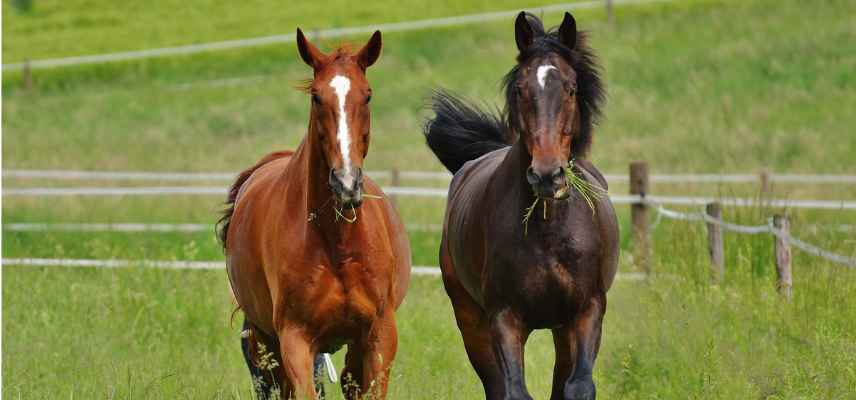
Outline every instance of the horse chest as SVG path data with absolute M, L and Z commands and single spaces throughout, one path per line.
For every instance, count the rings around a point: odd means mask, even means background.
M 317 270 L 317 278 L 313 279 L 314 284 L 306 290 L 306 286 L 300 288 L 307 295 L 304 303 L 312 306 L 308 322 L 312 325 L 331 320 L 330 316 L 338 316 L 334 320 L 341 321 L 343 326 L 329 328 L 335 330 L 349 326 L 359 325 L 371 321 L 383 312 L 386 305 L 385 286 L 389 279 L 378 273 L 366 260 L 350 258 L 345 258 L 336 263 L 328 261 L 321 263 Z
M 509 307 L 517 309 L 528 318 L 533 326 L 545 328 L 568 322 L 575 312 L 597 288 L 599 275 L 600 253 L 598 241 L 589 236 L 562 235 L 554 237 L 546 236 L 535 242 L 525 242 L 517 247 L 505 246 L 492 257 L 494 265 L 489 269 L 494 276 L 486 280 L 496 284 L 485 294 L 493 299 L 485 299 L 498 307 Z

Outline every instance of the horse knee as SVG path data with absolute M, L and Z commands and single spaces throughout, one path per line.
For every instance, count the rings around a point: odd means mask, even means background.
M 583 378 L 578 378 L 567 382 L 564 389 L 564 400 L 596 400 L 596 391 L 594 383 L 591 376 L 587 376 Z

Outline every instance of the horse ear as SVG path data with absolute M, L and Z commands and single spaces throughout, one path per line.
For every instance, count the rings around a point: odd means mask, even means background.
M 380 55 L 382 47 L 381 31 L 375 31 L 365 46 L 357 53 L 356 57 L 358 64 L 364 70 L 376 62 Z
M 307 40 L 300 28 L 297 28 L 297 38 L 296 40 L 299 52 L 301 57 L 306 64 L 315 69 L 321 64 L 321 60 L 324 58 L 324 54 L 317 48 Z
M 559 29 L 559 36 L 563 44 L 570 49 L 574 49 L 576 45 L 576 38 L 577 34 L 576 23 L 574 18 L 569 12 L 565 12 L 564 16 L 563 21 Z
M 515 38 L 518 49 L 521 52 L 525 51 L 534 41 L 535 34 L 533 29 L 528 20 L 526 13 L 522 11 L 518 15 L 515 22 Z

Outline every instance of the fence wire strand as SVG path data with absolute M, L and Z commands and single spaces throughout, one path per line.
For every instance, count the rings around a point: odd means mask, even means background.
M 715 218 L 703 212 L 682 212 L 665 208 L 663 205 L 646 199 L 645 202 L 657 211 L 657 219 L 652 226 L 652 229 L 659 225 L 660 219 L 664 217 L 668 219 L 710 223 L 719 226 L 728 231 L 746 234 L 758 234 L 769 233 L 793 245 L 802 251 L 838 264 L 856 268 L 856 258 L 846 256 L 824 249 L 795 237 L 789 233 L 776 228 L 773 224 L 771 219 L 766 225 L 742 225 Z

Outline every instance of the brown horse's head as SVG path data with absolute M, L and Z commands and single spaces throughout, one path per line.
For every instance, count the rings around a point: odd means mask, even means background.
M 329 186 L 342 205 L 357 207 L 362 203 L 362 164 L 368 150 L 370 130 L 370 111 L 371 89 L 365 75 L 367 68 L 376 62 L 380 54 L 382 45 L 380 32 L 376 31 L 365 46 L 355 54 L 342 47 L 327 56 L 305 38 L 299 27 L 297 33 L 297 45 L 302 58 L 314 71 L 314 77 L 306 88 L 312 99 L 311 112 L 310 135 L 316 135 L 329 171 Z
M 571 158 L 584 155 L 591 143 L 591 129 L 598 112 L 603 95 L 593 56 L 586 46 L 584 33 L 577 31 L 575 19 L 566 12 L 562 24 L 555 30 L 546 33 L 541 21 L 533 15 L 521 12 L 515 21 L 515 39 L 519 50 L 518 65 L 506 76 L 507 118 L 512 131 L 524 142 L 531 157 L 531 163 L 526 171 L 526 177 L 537 196 L 544 198 L 566 198 L 570 191 L 559 190 L 567 186 L 564 170 Z

